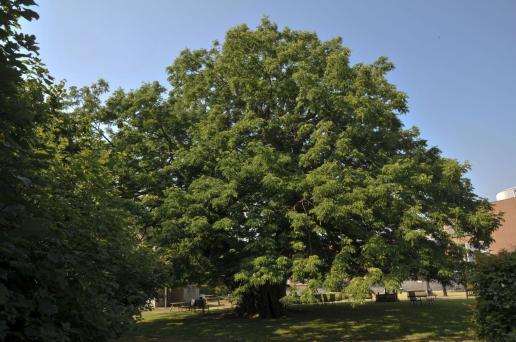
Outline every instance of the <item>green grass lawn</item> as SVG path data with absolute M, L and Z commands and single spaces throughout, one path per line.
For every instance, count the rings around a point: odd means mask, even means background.
M 119 341 L 124 342 L 133 341 L 137 342 L 184 341 L 331 341 L 384 340 L 392 341 L 409 340 L 439 340 L 443 341 L 458 340 L 473 340 L 470 318 L 470 311 L 474 300 L 438 300 L 433 303 L 425 302 L 421 305 L 403 301 L 396 303 L 369 303 L 353 307 L 346 303 L 319 305 L 301 305 L 292 307 L 285 318 L 271 319 L 249 319 L 223 318 L 220 311 L 214 310 L 208 314 L 185 312 L 148 312 L 143 315 L 144 320 L 140 322 L 124 337 Z

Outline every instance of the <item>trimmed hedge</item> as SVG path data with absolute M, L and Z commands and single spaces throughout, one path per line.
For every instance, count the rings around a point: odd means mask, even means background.
M 505 251 L 497 255 L 479 256 L 477 266 L 474 275 L 474 280 L 477 293 L 477 298 L 475 316 L 477 331 L 479 337 L 488 341 L 516 341 L 516 251 L 510 253 Z

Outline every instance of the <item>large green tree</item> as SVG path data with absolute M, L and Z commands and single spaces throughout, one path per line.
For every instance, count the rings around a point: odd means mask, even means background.
M 490 232 L 497 225 L 487 202 L 476 197 L 468 180 L 463 177 L 468 167 L 440 156 L 438 148 L 428 148 L 415 129 L 404 130 L 398 115 L 407 112 L 406 96 L 386 81 L 385 75 L 394 66 L 383 57 L 370 65 L 349 63 L 349 50 L 337 39 L 321 42 L 314 33 L 281 30 L 265 19 L 255 32 L 242 25 L 229 31 L 222 46 L 214 46 L 211 50 L 185 51 L 169 69 L 175 111 L 187 111 L 196 121 L 191 130 L 191 144 L 178 149 L 172 167 L 177 184 L 169 188 L 161 216 L 163 220 L 156 238 L 173 251 L 172 264 L 186 265 L 192 276 L 229 281 L 241 296 L 241 309 L 248 314 L 258 312 L 265 316 L 279 314 L 277 299 L 283 295 L 287 277 L 315 281 L 330 277 L 345 279 L 362 276 L 378 268 L 386 279 L 404 280 L 423 261 L 428 261 L 424 252 L 444 244 L 451 238 L 442 228 L 450 224 L 459 232 L 471 235 L 476 246 L 489 242 Z
M 416 128 L 405 129 L 399 117 L 407 112 L 407 96 L 384 78 L 394 65 L 383 57 L 371 64 L 349 64 L 350 51 L 337 39 L 322 42 L 314 33 L 285 29 L 281 31 L 266 18 L 254 32 L 244 25 L 229 30 L 222 45 L 216 41 L 211 49 L 185 50 L 167 70 L 171 87 L 167 98 L 164 89 L 157 84 L 148 84 L 132 92 L 117 91 L 96 113 L 115 151 L 124 157 L 119 162 L 120 187 L 145 213 L 150 230 L 145 230 L 145 237 L 159 248 L 171 272 L 171 283 L 225 283 L 239 298 L 238 312 L 243 315 L 277 316 L 283 312 L 279 299 L 285 295 L 287 279 L 308 282 L 310 292 L 323 285 L 340 288 L 349 284 L 350 293 L 358 296 L 368 283 L 383 282 L 393 289 L 403 279 L 446 272 L 447 259 L 455 252 L 453 236 L 442 227 L 453 226 L 455 236 L 468 236 L 475 247 L 489 245 L 491 231 L 498 225 L 498 217 L 491 214 L 489 203 L 475 195 L 469 180 L 464 176 L 470 166 L 441 156 L 439 149 L 427 146 Z

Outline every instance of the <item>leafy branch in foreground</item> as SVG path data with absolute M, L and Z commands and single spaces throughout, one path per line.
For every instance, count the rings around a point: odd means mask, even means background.
M 131 204 L 121 198 L 115 186 L 117 182 L 110 168 L 111 153 L 97 136 L 88 114 L 70 106 L 73 96 L 65 91 L 63 84 L 50 84 L 50 78 L 38 58 L 35 38 L 19 31 L 19 18 L 36 19 L 38 15 L 27 6 L 35 4 L 29 0 L 2 1 L 0 8 L 0 107 L 0 341 L 105 341 L 120 334 L 146 304 L 158 282 L 157 259 L 145 245 L 136 243 L 135 234 L 139 230 L 137 218 L 127 209 Z

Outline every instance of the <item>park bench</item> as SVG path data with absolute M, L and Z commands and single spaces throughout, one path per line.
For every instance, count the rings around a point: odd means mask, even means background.
M 329 295 L 325 294 L 320 295 L 322 296 L 322 303 L 324 304 L 328 302 L 329 300 L 328 301 L 328 296 Z
M 466 294 L 466 298 L 469 298 L 471 296 L 476 296 L 476 292 L 474 288 L 466 288 L 465 290 Z
M 167 304 L 170 305 L 170 311 L 171 311 L 176 308 L 177 309 L 179 310 L 187 303 L 183 302 L 172 302 Z
M 398 301 L 398 297 L 397 293 L 386 293 L 382 294 L 378 293 L 374 296 L 376 297 L 375 300 L 377 302 L 396 302 Z
M 326 303 L 334 303 L 336 301 L 336 297 L 335 293 L 326 294 L 326 293 L 321 295 L 321 300 L 323 304 Z
M 422 304 L 422 298 L 426 298 L 427 296 L 427 292 L 425 291 L 407 291 L 407 295 L 409 299 L 412 303 L 414 303 L 418 301 Z
M 315 297 L 318 303 L 326 304 L 327 303 L 333 303 L 336 301 L 336 297 L 335 293 L 331 293 L 327 294 L 328 293 L 324 293 L 322 294 L 315 294 Z
M 436 297 L 436 295 L 431 291 L 427 291 L 421 290 L 419 291 L 407 291 L 407 295 L 409 299 L 412 303 L 419 301 L 422 305 L 422 299 L 425 298 L 426 300 L 433 301 Z
M 217 302 L 217 306 L 219 306 L 221 305 L 220 301 L 220 297 L 215 295 L 203 295 L 203 296 L 206 301 L 206 302 L 210 302 L 214 305 L 215 300 Z
M 207 305 L 205 300 L 193 299 L 190 301 L 184 302 L 174 307 L 177 307 L 181 309 L 193 310 L 200 309 L 204 312 L 204 310 L 209 310 L 209 305 Z M 171 309 L 172 311 L 172 306 Z

